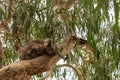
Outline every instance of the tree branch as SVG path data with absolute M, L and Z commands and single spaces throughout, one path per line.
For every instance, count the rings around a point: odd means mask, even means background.
M 41 56 L 37 58 L 30 60 L 28 60 L 18 61 L 7 66 L 2 68 L 1 70 L 0 68 L 0 77 L 1 79 L 0 80 L 27 80 L 24 78 L 27 78 L 24 76 L 28 76 L 27 77 L 30 76 L 36 75 L 36 74 L 44 72 L 49 70 L 50 68 L 48 65 L 51 58 L 53 58 L 46 55 L 42 56 Z
M 69 67 L 73 69 L 76 73 L 78 76 L 78 80 L 83 80 L 82 76 L 79 70 L 73 66 L 69 64 L 61 64 L 63 65 L 58 65 L 58 68 L 65 67 Z M 40 79 L 38 80 L 44 80 L 48 77 L 49 77 L 52 72 L 52 69 L 50 69 L 48 73 L 43 77 Z

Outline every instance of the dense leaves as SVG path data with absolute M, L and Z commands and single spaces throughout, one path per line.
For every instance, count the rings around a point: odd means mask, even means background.
M 76 66 L 80 71 L 83 75 L 86 80 L 115 80 L 120 79 L 120 34 L 120 1 L 118 0 L 76 0 L 72 6 L 68 8 L 68 7 L 63 10 L 63 9 L 56 8 L 57 4 L 56 6 L 55 0 L 5 0 L 1 0 L 0 3 L 0 24 L 3 20 L 4 24 L 6 21 L 7 25 L 8 26 L 2 25 L 4 26 L 0 26 L 0 40 L 2 41 L 4 52 L 4 65 L 7 65 L 14 62 L 14 61 L 18 60 L 17 56 L 17 52 L 21 45 L 25 44 L 27 42 L 35 39 L 46 38 L 52 38 L 54 42 L 56 44 L 60 41 L 70 33 L 78 35 L 80 37 L 87 39 L 89 44 L 95 49 L 94 54 L 95 54 L 93 63 L 87 63 L 84 67 L 84 71 L 82 67 L 83 60 L 86 56 L 86 53 L 82 51 L 80 46 L 76 46 L 69 56 L 69 59 L 64 63 L 68 63 Z M 52 77 L 56 79 L 67 78 L 69 76 L 75 80 L 77 79 L 76 76 L 72 70 L 69 70 L 69 68 L 65 69 L 61 68 L 60 70 L 55 70 L 51 77 L 52 79 Z M 96 55 L 97 50 L 97 47 L 100 52 L 100 57 L 98 60 Z M 43 75 L 38 75 L 39 78 Z M 62 0 L 60 1 L 64 1 L 66 0 Z

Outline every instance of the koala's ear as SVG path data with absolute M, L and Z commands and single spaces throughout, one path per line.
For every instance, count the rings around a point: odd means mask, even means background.
M 45 48 L 46 47 L 51 45 L 52 41 L 51 39 L 46 39 L 44 43 Z

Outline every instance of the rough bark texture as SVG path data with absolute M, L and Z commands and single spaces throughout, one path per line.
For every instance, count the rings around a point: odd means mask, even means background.
M 44 55 L 45 56 L 41 56 L 37 58 L 30 60 L 25 60 L 16 62 L 5 67 L 1 69 L 0 70 L 0 80 L 29 80 L 29 77 L 36 74 L 44 72 L 49 70 L 50 67 L 48 66 L 50 59 L 53 59 L 51 57 Z M 28 77 L 28 79 L 25 78 Z
M 47 55 L 43 55 L 43 56 L 38 57 L 34 59 L 28 60 L 26 60 L 18 61 L 7 66 L 2 68 L 1 70 L 0 68 L 0 80 L 29 80 L 31 76 L 35 75 L 39 73 L 40 74 L 46 71 L 50 70 L 51 66 L 52 66 L 61 59 L 58 55 L 51 57 Z M 58 48 L 63 50 L 60 52 L 65 56 L 69 53 L 71 49 L 75 46 L 76 42 L 73 38 L 69 37 L 70 38 L 66 38 L 62 43 L 58 44 Z

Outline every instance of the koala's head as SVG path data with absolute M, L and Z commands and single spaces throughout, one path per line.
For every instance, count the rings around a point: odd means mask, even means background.
M 51 55 L 55 55 L 55 46 L 52 41 L 51 39 L 46 39 L 44 43 L 44 45 L 46 49 L 47 54 Z

